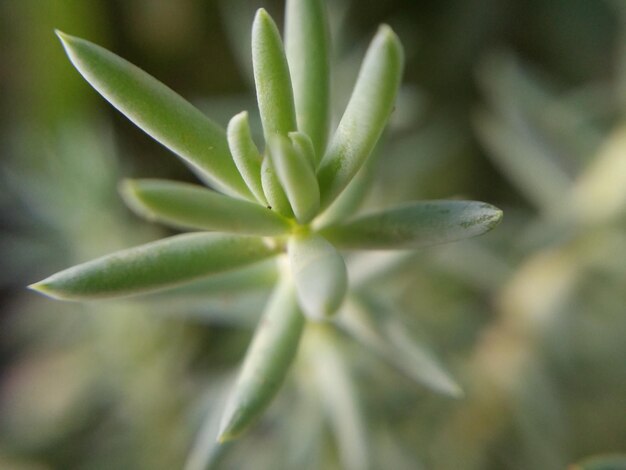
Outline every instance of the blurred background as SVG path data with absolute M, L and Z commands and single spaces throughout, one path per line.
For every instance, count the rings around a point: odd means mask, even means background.
M 236 291 L 217 285 L 170 299 L 82 304 L 54 302 L 26 290 L 25 286 L 75 263 L 173 233 L 135 218 L 122 204 L 116 187 L 125 177 L 161 177 L 194 181 L 182 163 L 112 109 L 74 70 L 53 33 L 54 27 L 103 45 L 157 77 L 223 125 L 241 109 L 255 114 L 248 33 L 256 7 L 263 6 L 282 24 L 283 1 L 215 0 L 0 0 L 0 469 L 181 469 L 191 452 L 196 462 L 214 459 L 216 468 L 352 468 L 437 469 L 561 469 L 594 455 L 626 453 L 626 2 L 622 0 L 451 0 L 328 1 L 333 45 L 333 103 L 336 120 L 347 101 L 366 46 L 381 22 L 396 29 L 406 49 L 406 74 L 389 130 L 378 147 L 373 182 L 363 209 L 416 199 L 467 198 L 487 201 L 505 210 L 504 222 L 486 237 L 363 264 L 371 268 L 357 282 L 373 314 L 394 313 L 413 343 L 435 355 L 465 391 L 460 400 L 441 395 L 409 379 L 345 337 L 338 341 L 354 398 L 335 421 L 320 422 L 316 392 L 307 386 L 308 367 L 299 363 L 279 398 L 253 433 L 216 453 L 202 436 L 244 352 L 272 279 L 267 270 L 250 271 L 251 286 L 239 284 Z

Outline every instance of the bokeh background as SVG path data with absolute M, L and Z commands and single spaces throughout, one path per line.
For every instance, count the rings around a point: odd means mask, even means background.
M 593 455 L 626 453 L 626 3 L 622 0 L 407 0 L 369 1 L 329 0 L 333 45 L 333 104 L 337 118 L 346 103 L 364 51 L 379 23 L 390 23 L 406 46 L 407 72 L 390 128 L 379 146 L 374 183 L 364 208 L 415 199 L 462 197 L 487 201 L 505 210 L 505 220 L 494 232 L 478 239 L 425 250 L 395 261 L 369 264 L 367 291 L 378 295 L 379 311 L 391 310 L 402 319 L 410 336 L 439 357 L 466 392 L 464 398 L 451 400 L 409 380 L 346 339 L 345 350 L 367 448 L 341 439 L 307 404 L 316 400 L 293 378 L 254 432 L 225 450 L 216 468 L 340 468 L 356 464 L 344 453 L 367 451 L 371 468 L 418 469 L 560 469 Z M 0 0 L 0 469 L 181 469 L 206 418 L 212 416 L 244 352 L 267 290 L 258 282 L 243 295 L 221 290 L 158 302 L 102 302 L 86 305 L 56 302 L 27 291 L 25 286 L 72 264 L 172 233 L 133 217 L 117 194 L 118 181 L 126 177 L 161 177 L 194 181 L 180 162 L 112 109 L 74 70 L 53 33 L 54 28 L 97 42 L 150 72 L 224 125 L 239 110 L 255 111 L 249 55 L 249 32 L 255 8 L 263 5 L 281 24 L 282 1 L 214 0 Z

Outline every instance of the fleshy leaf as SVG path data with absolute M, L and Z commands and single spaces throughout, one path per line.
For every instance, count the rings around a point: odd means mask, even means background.
M 60 272 L 29 287 L 52 297 L 67 300 L 86 300 L 100 298 L 123 296 L 148 292 L 194 280 L 209 275 L 226 271 L 251 264 L 277 254 L 278 248 L 269 246 L 259 237 L 237 236 L 207 233 L 193 233 L 175 236 L 105 256 L 73 267 Z
M 323 0 L 288 0 L 286 4 L 285 37 L 285 48 L 292 80 L 298 129 L 310 137 L 317 157 L 314 167 L 317 167 L 325 149 L 329 127 L 330 66 L 329 55 L 329 37 L 325 6 Z
M 259 9 L 255 17 L 252 29 L 252 55 L 257 98 L 266 141 L 274 134 L 286 136 L 290 132 L 297 130 L 293 95 L 291 80 L 283 46 L 277 26 L 267 12 L 263 9 Z
M 293 285 L 288 276 L 283 276 L 272 295 L 246 354 L 239 377 L 225 410 L 222 420 L 218 440 L 224 442 L 237 437 L 249 427 L 267 407 L 280 388 L 297 352 L 304 325 L 304 318 L 298 307 Z
M 276 211 L 280 214 L 286 217 L 293 217 L 293 211 L 277 176 L 271 160 L 269 157 L 265 157 L 262 163 L 261 170 L 261 179 L 263 190 L 268 202 L 269 208 Z
M 354 298 L 349 298 L 341 312 L 339 323 L 344 330 L 357 341 L 387 361 L 401 372 L 411 379 L 440 393 L 457 398 L 463 395 L 461 388 L 452 377 L 438 362 L 431 352 L 412 338 L 403 324 L 395 318 L 392 312 L 378 306 L 374 309 Z
M 318 178 L 320 185 L 322 208 L 326 208 L 343 190 L 359 170 L 372 151 L 382 133 L 393 108 L 403 69 L 403 52 L 402 47 L 395 33 L 387 26 L 382 26 L 369 47 L 348 105 L 318 170 Z
M 393 249 L 412 249 L 459 240 L 483 234 L 496 226 L 502 218 L 502 211 L 487 203 L 471 201 L 439 201 L 414 202 L 359 217 L 349 222 L 324 229 L 320 233 L 340 249 L 372 249 L 376 250 Z
M 255 203 L 236 199 L 222 195 L 199 186 L 171 181 L 143 179 L 144 180 L 126 180 L 121 187 L 121 191 L 127 204 L 138 214 L 150 220 L 155 220 L 175 227 L 265 236 L 279 235 L 289 230 L 290 223 L 275 212 Z
M 308 223 L 318 212 L 320 199 L 318 183 L 311 165 L 306 156 L 296 150 L 289 139 L 275 135 L 270 142 L 269 154 L 279 180 L 285 192 L 297 220 L 302 224 Z
M 262 158 L 252 138 L 248 120 L 248 113 L 244 111 L 234 116 L 230 121 L 227 128 L 227 138 L 231 153 L 236 166 L 249 189 L 261 204 L 267 205 L 267 201 L 264 194 L 261 182 L 261 168 Z
M 345 354 L 341 349 L 337 333 L 325 325 L 308 326 L 305 337 L 306 356 L 311 365 L 311 372 L 315 382 L 316 388 L 326 412 L 329 423 L 335 437 L 342 468 L 349 470 L 370 469 L 371 456 L 369 450 L 367 427 L 359 398 Z
M 289 133 L 289 137 L 294 147 L 299 153 L 303 155 L 310 164 L 313 170 L 317 169 L 316 152 L 312 142 L 308 135 L 302 132 L 293 132 Z
M 342 257 L 330 243 L 320 236 L 315 234 L 301 234 L 290 237 L 288 244 L 288 253 L 300 305 L 303 311 L 309 319 L 317 321 L 326 319 L 333 315 L 341 305 L 347 290 L 347 271 L 345 263 Z
M 251 198 L 250 193 L 233 162 L 228 147 L 224 130 L 208 118 L 196 108 L 169 88 L 139 68 L 111 52 L 88 41 L 56 31 L 71 61 L 84 78 L 109 102 L 146 133 L 178 155 L 195 170 L 198 176 L 221 191 L 246 198 Z

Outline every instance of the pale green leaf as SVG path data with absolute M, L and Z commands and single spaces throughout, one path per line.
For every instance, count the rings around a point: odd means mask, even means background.
M 224 442 L 237 437 L 251 425 L 267 407 L 278 391 L 297 352 L 305 320 L 298 307 L 293 285 L 288 276 L 283 276 L 276 288 L 257 327 L 255 334 L 246 354 L 241 371 L 222 418 L 218 440 Z
M 141 179 L 143 180 L 126 180 L 121 187 L 121 192 L 128 206 L 138 214 L 150 220 L 154 220 L 174 227 L 266 236 L 278 235 L 287 232 L 290 226 L 288 221 L 276 213 L 256 203 L 235 199 L 195 185 L 163 180 Z
M 324 229 L 320 233 L 336 246 L 343 249 L 412 249 L 459 240 L 483 234 L 496 226 L 502 218 L 502 211 L 492 205 L 481 202 L 469 201 L 440 201 L 413 202 L 360 217 L 346 223 Z
M 252 29 L 252 55 L 257 98 L 266 141 L 274 134 L 279 134 L 285 136 L 290 132 L 297 130 L 293 95 L 290 75 L 281 38 L 275 23 L 267 12 L 263 9 L 259 9 L 255 17 Z
M 310 137 L 316 154 L 315 168 L 324 152 L 328 135 L 330 111 L 330 80 L 329 37 L 325 6 L 323 0 L 288 0 L 286 4 L 285 23 L 285 46 L 293 87 L 298 129 Z
M 403 69 L 403 54 L 402 47 L 395 33 L 387 26 L 381 26 L 369 48 L 360 71 L 355 87 L 346 110 L 332 139 L 318 171 L 318 178 L 320 185 L 322 209 L 327 207 L 343 190 L 356 174 L 372 151 L 382 133 L 393 108 Z
M 100 298 L 125 296 L 153 291 L 190 281 L 212 274 L 218 273 L 245 266 L 277 254 L 278 249 L 266 243 L 258 237 L 239 236 L 205 233 L 192 233 L 179 235 L 118 252 L 62 271 L 29 287 L 55 298 L 70 300 L 86 300 Z
M 461 388 L 447 371 L 443 368 L 430 350 L 410 336 L 405 325 L 400 322 L 391 311 L 380 305 L 371 306 L 356 298 L 349 298 L 341 312 L 339 319 L 339 324 L 347 333 L 364 346 L 384 359 L 409 378 L 438 392 L 453 397 L 459 397 L 463 395 Z
M 311 167 L 314 171 L 317 167 L 316 154 L 312 141 L 305 133 L 301 132 L 293 132 L 289 133 L 289 137 L 295 149 L 301 154 L 306 157 L 306 159 L 310 164 Z
M 299 223 L 304 224 L 308 223 L 318 212 L 320 200 L 319 188 L 315 174 L 307 157 L 294 148 L 290 140 L 284 137 L 275 135 L 269 143 L 269 154 L 278 178 L 286 194 L 288 200 Z
M 261 180 L 264 193 L 268 202 L 269 208 L 276 211 L 280 214 L 286 217 L 293 217 L 294 215 L 292 208 L 277 176 L 270 157 L 265 157 L 262 163 L 261 170 Z
M 309 319 L 317 321 L 326 319 L 333 315 L 341 305 L 347 290 L 347 271 L 345 263 L 342 257 L 330 243 L 320 236 L 315 234 L 293 235 L 289 240 L 287 249 L 300 305 L 303 311 Z
M 227 128 L 227 138 L 231 153 L 236 166 L 249 189 L 261 204 L 267 205 L 267 201 L 264 194 L 261 182 L 261 169 L 262 157 L 252 138 L 248 120 L 248 113 L 244 111 L 234 116 L 230 121 Z
M 235 166 L 230 155 L 224 131 L 193 106 L 169 88 L 142 70 L 111 52 L 88 41 L 56 31 L 71 61 L 84 78 L 107 100 L 135 124 L 156 140 L 181 157 L 201 178 L 221 191 L 247 198 L 252 197 Z
M 341 346 L 336 331 L 328 326 L 318 324 L 307 327 L 304 344 L 307 359 L 310 364 L 316 387 L 326 412 L 326 417 L 335 437 L 342 468 L 349 470 L 364 470 L 371 469 L 371 458 L 369 447 L 367 428 L 362 410 L 358 392 L 355 386 L 345 352 L 341 350 Z

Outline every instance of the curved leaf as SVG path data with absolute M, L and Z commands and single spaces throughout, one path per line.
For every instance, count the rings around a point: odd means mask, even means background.
M 298 307 L 292 283 L 288 276 L 284 276 L 275 289 L 256 330 L 255 335 L 245 357 L 240 374 L 222 419 L 218 440 L 224 442 L 237 437 L 254 422 L 269 404 L 278 391 L 297 352 L 304 325 L 304 319 Z
M 288 253 L 300 305 L 303 311 L 309 319 L 317 321 L 326 319 L 335 313 L 343 301 L 347 290 L 347 271 L 345 263 L 342 257 L 330 243 L 320 236 L 315 234 L 306 234 L 290 237 L 288 244 Z
M 292 144 L 297 151 L 306 158 L 307 161 L 310 165 L 313 170 L 317 169 L 316 152 L 312 142 L 308 135 L 302 132 L 292 132 L 288 134 Z
M 468 201 L 443 201 L 412 202 L 379 212 L 359 217 L 347 223 L 323 229 L 320 233 L 340 249 L 411 249 L 459 240 L 483 234 L 496 226 L 502 218 L 502 211 L 494 206 L 482 202 Z
M 311 139 L 317 158 L 314 166 L 317 167 L 325 148 L 328 135 L 330 111 L 330 81 L 329 36 L 324 2 L 320 0 L 288 0 L 286 4 L 285 23 L 285 48 L 292 81 L 298 128 Z
M 395 33 L 387 26 L 382 26 L 369 47 L 348 105 L 318 170 L 318 179 L 320 184 L 322 208 L 326 208 L 346 186 L 351 180 L 371 153 L 383 130 L 392 111 L 400 83 L 403 66 L 403 54 L 402 47 Z
M 235 166 L 230 155 L 224 131 L 192 105 L 166 86 L 139 68 L 111 52 L 88 41 L 56 31 L 72 63 L 86 80 L 109 102 L 146 133 L 178 155 L 194 169 L 202 179 L 224 192 L 250 198 L 250 194 Z
M 138 214 L 150 220 L 155 220 L 176 227 L 266 236 L 278 235 L 287 232 L 290 226 L 289 222 L 273 211 L 254 203 L 228 197 L 195 185 L 163 180 L 141 179 L 143 180 L 126 180 L 121 187 L 121 192 L 128 206 Z
M 212 274 L 226 271 L 251 264 L 277 254 L 278 248 L 269 246 L 259 237 L 236 236 L 206 233 L 194 233 L 179 235 L 125 250 L 78 265 L 55 274 L 40 282 L 29 287 L 54 298 L 70 300 L 84 300 L 109 297 L 116 297 L 153 291 L 200 278 Z
M 619 455 L 618 453 L 613 455 L 606 455 L 593 457 L 572 465 L 568 468 L 571 470 L 626 470 L 626 454 Z
M 268 202 L 269 208 L 276 211 L 280 214 L 286 217 L 293 217 L 293 211 L 277 176 L 271 160 L 269 157 L 265 157 L 262 163 L 261 170 L 261 179 L 263 190 Z
M 278 178 L 284 190 L 298 222 L 306 225 L 318 212 L 320 199 L 318 183 L 311 165 L 306 156 L 296 150 L 289 139 L 275 134 L 270 142 L 269 156 L 271 157 Z
M 249 189 L 261 204 L 267 205 L 267 201 L 264 194 L 261 182 L 261 168 L 262 158 L 252 138 L 248 120 L 248 113 L 244 111 L 234 116 L 230 121 L 227 128 L 227 139 L 232 156 L 236 166 Z
M 268 13 L 263 9 L 259 9 L 255 17 L 252 29 L 252 55 L 257 98 L 266 141 L 274 134 L 279 134 L 285 136 L 290 132 L 297 130 L 292 87 L 288 66 L 278 28 Z

